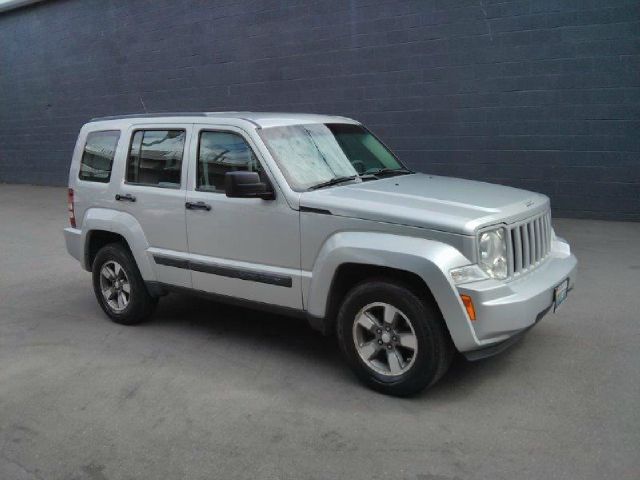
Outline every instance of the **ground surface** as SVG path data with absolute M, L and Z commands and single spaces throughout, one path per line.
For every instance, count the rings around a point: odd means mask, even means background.
M 522 342 L 500 356 L 478 363 L 457 360 L 449 374 L 432 390 L 412 399 L 389 398 L 360 387 L 341 360 L 333 339 L 320 337 L 299 321 L 175 295 L 163 298 L 155 320 L 139 327 L 124 327 L 109 322 L 93 298 L 89 274 L 66 254 L 60 228 L 66 223 L 65 189 L 0 185 L 0 479 L 201 479 L 224 478 L 269 479 L 414 479 L 418 480 L 558 478 L 575 479 L 640 479 L 640 224 L 568 220 L 555 220 L 556 231 L 570 240 L 581 263 L 577 288 L 560 311 L 545 318 Z

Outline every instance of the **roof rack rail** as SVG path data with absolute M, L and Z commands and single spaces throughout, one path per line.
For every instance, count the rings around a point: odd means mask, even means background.
M 126 119 L 131 118 L 146 118 L 169 117 L 179 117 L 190 116 L 205 117 L 208 115 L 203 112 L 161 112 L 157 113 L 130 114 L 110 116 L 95 117 L 90 120 L 90 122 L 110 120 Z

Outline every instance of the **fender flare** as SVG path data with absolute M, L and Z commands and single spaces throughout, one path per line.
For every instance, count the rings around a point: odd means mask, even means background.
M 325 318 L 334 278 L 339 267 L 344 264 L 359 264 L 391 268 L 408 272 L 417 275 L 425 282 L 439 307 L 454 343 L 459 350 L 467 349 L 477 343 L 476 336 L 458 292 L 448 273 L 450 269 L 472 263 L 460 251 L 445 243 L 421 238 L 374 232 L 339 232 L 327 239 L 321 249 L 314 264 L 306 302 L 308 314 L 313 318 Z
M 146 281 L 157 281 L 155 271 L 147 252 L 149 245 L 143 230 L 141 226 L 135 218 L 129 213 L 103 208 L 89 208 L 85 213 L 82 223 L 82 235 L 81 244 L 84 245 L 84 255 L 83 265 L 85 269 L 90 270 L 91 266 L 87 264 L 88 243 L 91 231 L 102 230 L 118 234 L 124 238 L 130 248 L 142 277 Z

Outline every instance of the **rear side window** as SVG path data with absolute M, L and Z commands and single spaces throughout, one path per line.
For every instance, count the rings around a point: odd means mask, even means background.
M 181 169 L 185 139 L 186 134 L 184 130 L 137 130 L 133 136 L 128 157 L 126 179 L 127 183 L 168 188 L 179 188 L 181 183 Z
M 79 175 L 79 179 L 89 181 L 105 183 L 109 182 L 114 157 L 116 148 L 120 135 L 120 131 L 96 131 L 88 133 L 81 161 Z
M 203 131 L 200 135 L 197 166 L 197 190 L 213 192 L 225 192 L 225 173 L 233 171 L 250 171 L 262 173 L 260 165 L 252 150 L 242 136 L 234 133 L 217 131 Z

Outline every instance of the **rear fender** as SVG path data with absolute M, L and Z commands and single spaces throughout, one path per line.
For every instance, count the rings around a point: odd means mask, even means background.
M 110 209 L 98 208 L 91 208 L 86 211 L 82 224 L 82 237 L 81 244 L 84 245 L 84 254 L 83 267 L 89 271 L 92 265 L 87 265 L 89 232 L 96 230 L 102 230 L 112 232 L 120 235 L 125 239 L 133 255 L 141 274 L 142 278 L 146 281 L 156 281 L 156 274 L 150 259 L 146 252 L 149 247 L 149 245 L 141 226 L 133 216 L 127 213 Z

